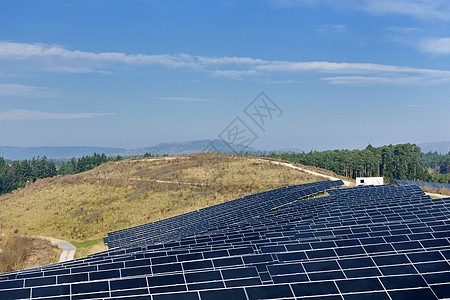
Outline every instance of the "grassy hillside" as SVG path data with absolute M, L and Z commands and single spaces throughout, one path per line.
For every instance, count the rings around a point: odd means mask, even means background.
M 5 236 L 0 236 L 0 261 L 0 273 L 8 272 L 21 269 L 37 267 L 43 265 L 57 262 L 62 251 L 48 241 L 40 238 L 23 236 L 19 236 L 8 232 Z
M 262 161 L 256 161 L 251 158 L 213 154 L 197 154 L 189 156 L 161 158 L 133 159 L 117 162 L 110 162 L 102 165 L 93 170 L 79 174 L 40 180 L 22 189 L 0 197 L 0 231 L 13 230 L 18 229 L 19 233 L 48 236 L 68 240 L 83 249 L 77 255 L 84 255 L 90 252 L 102 250 L 102 238 L 110 231 L 159 220 L 254 193 L 284 186 L 324 180 L 299 171 Z

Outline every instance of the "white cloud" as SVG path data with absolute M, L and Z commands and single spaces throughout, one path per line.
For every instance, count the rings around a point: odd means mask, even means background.
M 435 54 L 450 54 L 450 37 L 445 37 L 441 38 L 438 38 L 428 39 L 424 41 L 420 44 L 420 49 L 425 52 Z
M 126 68 L 143 68 L 162 67 L 170 69 L 176 68 L 204 72 L 213 76 L 234 79 L 252 78 L 271 79 L 272 74 L 277 73 L 277 80 L 280 80 L 280 73 L 291 77 L 281 80 L 293 80 L 292 75 L 305 73 L 319 75 L 323 73 L 336 75 L 336 76 L 324 78 L 331 83 L 338 84 L 349 84 L 346 82 L 365 82 L 365 84 L 403 84 L 419 82 L 424 83 L 432 83 L 447 82 L 450 77 L 450 71 L 368 63 L 357 63 L 314 61 L 280 61 L 268 60 L 246 57 L 215 57 L 197 56 L 186 54 L 168 55 L 170 54 L 154 55 L 115 53 L 99 53 L 71 50 L 58 46 L 51 46 L 39 44 L 32 44 L 0 42 L 0 63 L 14 73 L 29 67 L 28 71 L 45 72 L 112 72 Z M 27 92 L 26 86 L 17 86 L 18 90 L 23 89 L 23 93 Z
M 387 31 L 392 32 L 398 34 L 406 35 L 409 34 L 416 33 L 421 31 L 421 29 L 416 27 L 409 27 L 395 26 L 391 26 L 387 28 Z
M 277 61 L 272 62 L 257 67 L 257 70 L 276 71 L 302 72 L 305 71 L 314 71 L 324 73 L 341 73 L 352 74 L 350 73 L 358 74 L 379 73 L 383 72 L 390 73 L 420 73 L 439 76 L 450 76 L 450 71 L 446 71 L 430 69 L 423 69 L 399 66 L 368 63 L 341 63 L 321 61 L 303 62 Z
M 43 87 L 32 86 L 20 84 L 0 84 L 0 97 L 20 96 L 24 97 L 43 98 L 53 98 L 59 96 L 60 94 L 47 88 Z
M 31 69 L 49 71 L 72 72 L 78 73 L 83 72 L 95 72 L 110 68 L 112 64 L 134 66 L 157 65 L 176 68 L 181 67 L 196 68 L 199 64 L 194 57 L 186 54 L 174 55 L 141 55 L 143 54 L 130 55 L 122 53 L 111 52 L 97 53 L 67 49 L 61 46 L 55 46 L 43 44 L 35 44 L 0 42 L 0 60 L 5 60 L 7 68 L 12 62 L 22 62 L 21 66 Z
M 187 97 L 160 97 L 161 100 L 168 101 L 173 101 L 190 102 L 214 102 L 214 100 L 207 99 L 203 98 Z
M 254 69 L 234 70 L 230 69 L 220 70 L 211 70 L 211 74 L 216 77 L 221 77 L 235 79 L 241 79 L 244 77 L 263 75 L 259 71 Z M 254 66 L 257 68 L 260 66 Z
M 27 110 L 12 110 L 10 111 L 0 111 L 0 121 L 22 121 L 33 120 L 37 121 L 50 120 L 59 120 L 82 119 L 86 119 L 105 116 L 110 116 L 115 114 L 113 113 L 57 113 L 37 111 Z
M 329 6 L 338 10 L 357 11 L 362 11 L 376 15 L 404 15 L 419 19 L 434 20 L 442 20 L 446 21 L 450 20 L 450 2 L 447 0 L 267 0 L 272 5 L 280 7 L 288 7 L 304 5 L 309 6 L 316 6 L 320 5 Z
M 238 65 L 258 65 L 263 64 L 267 61 L 261 59 L 257 59 L 246 57 L 197 57 L 199 63 L 205 65 Z
M 321 79 L 326 81 L 332 84 L 345 85 L 421 85 L 433 83 L 443 83 L 450 82 L 450 78 L 442 79 L 444 78 L 431 78 L 420 76 L 409 77 L 405 77 L 397 76 L 399 77 L 381 76 L 338 76 L 334 77 L 326 77 Z
M 405 15 L 421 19 L 427 19 L 450 20 L 450 3 L 446 0 L 394 0 L 396 1 L 388 0 L 366 0 L 361 2 L 363 2 L 362 9 L 370 13 L 382 15 L 389 14 Z
M 340 24 L 323 24 L 318 27 L 317 32 L 324 35 L 329 35 L 342 34 L 348 31 L 346 25 Z

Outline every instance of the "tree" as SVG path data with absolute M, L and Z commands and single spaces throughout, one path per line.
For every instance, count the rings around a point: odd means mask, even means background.
M 447 173 L 450 163 L 450 155 L 447 155 L 445 159 L 436 154 L 430 154 L 424 158 L 420 148 L 414 144 L 406 144 L 390 145 L 379 147 L 374 147 L 370 144 L 363 150 L 329 150 L 321 152 L 315 151 L 311 151 L 308 153 L 278 153 L 272 152 L 268 154 L 269 157 L 278 158 L 307 165 L 310 165 L 327 169 L 343 176 L 354 178 L 358 176 L 381 176 L 385 178 L 387 182 L 395 183 L 395 179 L 402 179 L 431 181 L 432 177 L 422 165 L 420 160 L 425 161 L 429 164 L 434 164 L 435 168 Z M 440 177 L 434 173 L 433 178 L 442 181 L 448 181 L 447 177 Z

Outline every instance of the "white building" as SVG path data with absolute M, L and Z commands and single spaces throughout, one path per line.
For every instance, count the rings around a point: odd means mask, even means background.
M 356 186 L 365 185 L 382 185 L 384 184 L 383 177 L 356 177 Z

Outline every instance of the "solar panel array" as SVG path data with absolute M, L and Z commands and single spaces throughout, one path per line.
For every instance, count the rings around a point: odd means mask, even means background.
M 343 185 L 342 180 L 336 181 L 327 181 L 291 186 L 259 193 L 230 201 L 156 222 L 108 233 L 108 237 L 104 238 L 104 242 L 110 247 L 128 247 L 131 245 L 145 245 L 149 243 L 161 242 L 174 240 L 202 232 L 206 230 L 211 230 L 239 221 L 258 216 L 262 213 L 268 212 L 273 208 L 285 205 L 306 196 L 314 194 L 335 187 Z
M 444 299 L 450 297 L 450 198 L 432 199 L 415 186 L 364 186 L 353 188 L 327 190 L 330 196 L 294 201 L 296 196 L 304 197 L 307 189 L 315 192 L 343 184 L 339 182 L 323 182 L 276 190 L 232 201 L 241 212 L 236 215 L 232 212 L 234 205 L 222 205 L 223 210 L 211 210 L 203 227 L 191 213 L 171 219 L 177 224 L 167 229 L 156 222 L 109 234 L 106 240 L 108 244 L 115 243 L 114 249 L 72 261 L 0 275 L 0 299 L 145 299 L 158 300 L 181 299 L 376 299 Z M 252 205 L 259 207 L 253 211 Z
M 405 180 L 395 179 L 396 183 L 399 185 L 415 185 L 421 187 L 431 188 L 436 189 L 445 189 L 450 190 L 450 184 L 448 183 L 441 183 L 431 182 L 417 181 Z

